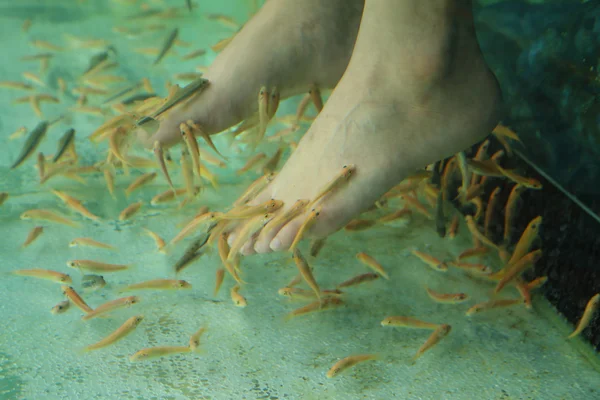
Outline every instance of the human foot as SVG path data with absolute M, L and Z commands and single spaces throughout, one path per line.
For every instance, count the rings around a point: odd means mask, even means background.
M 144 146 L 150 149 L 157 141 L 165 148 L 181 142 L 180 124 L 189 120 L 196 122 L 208 134 L 218 133 L 249 117 L 258 110 L 257 97 L 261 86 L 277 87 L 282 99 L 308 91 L 311 84 L 321 88 L 334 88 L 347 66 L 354 45 L 363 8 L 363 0 L 302 0 L 268 0 L 260 10 L 241 30 L 216 58 L 204 76 L 211 84 L 186 106 L 172 111 L 161 120 L 158 130 L 153 136 L 140 129 L 137 136 Z
M 318 219 L 310 231 L 313 236 L 325 236 L 341 228 L 352 218 L 369 207 L 394 185 L 416 169 L 460 151 L 488 134 L 495 125 L 499 116 L 500 91 L 496 79 L 486 65 L 476 40 L 469 1 L 447 0 L 436 2 L 381 0 L 366 0 L 362 21 L 354 51 L 347 69 L 324 108 L 274 181 L 249 204 L 259 204 L 272 197 L 285 202 L 284 211 L 299 199 L 311 199 L 341 171 L 344 165 L 356 165 L 356 171 L 345 186 L 323 199 Z M 242 254 L 283 250 L 289 247 L 310 210 L 304 214 L 259 236 L 255 243 L 251 241 L 242 248 Z M 235 240 L 235 231 L 230 237 Z

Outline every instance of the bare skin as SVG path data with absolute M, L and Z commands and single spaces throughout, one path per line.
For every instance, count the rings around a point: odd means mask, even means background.
M 489 134 L 498 121 L 501 96 L 497 81 L 485 63 L 475 36 L 469 0 L 424 1 L 420 0 L 366 0 L 362 20 L 353 54 L 347 69 L 325 106 L 276 178 L 250 205 L 258 204 L 272 198 L 283 200 L 287 208 L 300 199 L 312 199 L 346 164 L 356 164 L 356 173 L 343 189 L 335 192 L 322 203 L 319 219 L 309 232 L 311 236 L 320 237 L 333 233 L 370 206 L 388 190 L 414 170 L 460 151 Z M 242 255 L 287 250 L 306 217 L 306 213 L 260 237 L 259 243 L 249 242 L 241 249 Z M 234 231 L 228 239 L 236 240 Z
M 181 141 L 179 124 L 188 120 L 198 123 L 208 135 L 218 133 L 246 119 L 258 110 L 257 95 L 261 87 L 278 87 L 282 99 L 307 92 L 312 84 L 322 89 L 335 87 L 347 67 L 356 38 L 362 12 L 364 0 L 268 0 L 256 15 L 252 17 L 209 67 L 204 76 L 211 84 L 184 109 L 176 109 L 161 118 L 158 131 L 152 137 L 143 130 L 138 130 L 138 138 L 146 148 L 151 148 L 157 140 L 165 149 Z

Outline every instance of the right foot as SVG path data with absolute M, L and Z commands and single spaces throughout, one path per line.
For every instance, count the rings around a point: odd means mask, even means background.
M 283 98 L 307 92 L 312 84 L 322 89 L 333 88 L 342 76 L 349 62 L 356 38 L 364 4 L 364 0 L 268 0 L 260 10 L 241 30 L 216 58 L 204 76 L 210 83 L 204 92 L 186 106 L 175 109 L 161 120 L 158 131 L 152 137 L 140 128 L 138 136 L 144 146 L 150 149 L 157 140 L 163 147 L 169 147 L 181 141 L 180 123 L 191 120 L 200 125 L 207 134 L 218 133 L 253 115 L 258 109 L 258 93 L 262 86 L 278 88 Z

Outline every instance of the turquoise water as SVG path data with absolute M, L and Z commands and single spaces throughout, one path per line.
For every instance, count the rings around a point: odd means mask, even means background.
M 21 126 L 32 129 L 39 120 L 27 105 L 13 105 L 13 100 L 27 92 L 0 90 L 0 140 L 4 149 L 0 154 L 0 191 L 10 192 L 10 197 L 0 208 L 0 270 L 3 274 L 0 283 L 0 398 L 13 399 L 394 399 L 597 399 L 599 376 L 584 345 L 564 340 L 570 328 L 560 321 L 542 296 L 534 292 L 532 311 L 522 307 L 502 308 L 468 318 L 464 314 L 471 305 L 488 300 L 494 286 L 452 269 L 446 273 L 434 272 L 409 253 L 415 248 L 449 260 L 473 245 L 465 225 L 461 225 L 456 239 L 439 239 L 434 222 L 416 213 L 408 222 L 352 233 L 343 230 L 330 237 L 318 258 L 311 261 L 323 289 L 368 270 L 354 258 L 361 250 L 374 256 L 387 270 L 391 278 L 348 289 L 343 308 L 284 321 L 284 315 L 303 304 L 289 302 L 276 293 L 298 273 L 288 254 L 254 255 L 243 260 L 245 308 L 235 307 L 228 294 L 233 282 L 228 276 L 219 295 L 213 296 L 215 270 L 221 265 L 217 251 L 211 250 L 179 275 L 194 286 L 190 291 L 140 293 L 141 303 L 85 323 L 75 307 L 63 314 L 51 315 L 50 308 L 64 299 L 58 284 L 7 274 L 15 268 L 47 268 L 71 274 L 75 290 L 81 289 L 81 274 L 65 266 L 68 260 L 85 258 L 135 266 L 129 271 L 103 274 L 108 283 L 104 289 L 82 296 L 93 307 L 121 296 L 115 291 L 124 285 L 149 279 L 173 278 L 172 266 L 185 248 L 185 242 L 167 255 L 159 254 L 152 239 L 143 233 L 147 227 L 169 241 L 203 204 L 214 210 L 224 210 L 258 174 L 239 179 L 233 172 L 255 153 L 222 134 L 214 140 L 230 160 L 226 168 L 210 167 L 220 182 L 219 189 L 205 188 L 196 202 L 178 211 L 173 205 L 150 206 L 149 199 L 168 188 L 161 176 L 127 199 L 123 191 L 135 177 L 149 170 L 118 171 L 116 200 L 107 192 L 102 173 L 84 175 L 85 184 L 60 177 L 40 187 L 33 157 L 17 170 L 9 170 L 26 137 L 11 140 L 7 136 Z M 22 71 L 38 72 L 38 64 L 19 61 L 20 57 L 43 51 L 31 48 L 30 40 L 41 39 L 65 46 L 64 34 L 109 40 L 118 51 L 120 66 L 112 72 L 132 83 L 148 76 L 157 92 L 166 96 L 165 83 L 175 73 L 193 72 L 198 65 L 209 65 L 216 55 L 208 47 L 233 33 L 232 29 L 204 18 L 204 13 L 224 13 L 242 23 L 252 11 L 251 1 L 233 0 L 207 3 L 190 15 L 182 8 L 177 19 L 160 21 L 167 29 L 128 39 L 112 31 L 113 26 L 133 26 L 124 17 L 135 10 L 119 1 L 95 2 L 25 2 L 5 7 L 0 46 L 12 61 L 0 64 L 0 80 L 22 80 Z M 105 143 L 96 148 L 86 138 L 104 118 L 70 113 L 67 119 L 52 127 L 38 151 L 53 155 L 59 138 L 68 127 L 75 127 L 80 165 L 90 165 L 105 156 Z M 411 315 L 427 321 L 452 324 L 451 334 L 413 364 L 410 360 L 429 335 L 427 331 L 380 327 L 380 320 L 391 315 Z M 42 93 L 56 94 L 56 78 L 62 76 L 71 85 L 98 49 L 74 49 L 56 54 L 43 78 L 48 87 Z M 200 47 L 208 50 L 205 56 L 188 62 L 166 62 L 150 68 L 153 57 L 133 52 L 134 48 L 159 47 L 172 26 L 180 27 L 180 38 L 192 46 L 175 48 L 180 56 Z M 182 346 L 201 325 L 207 327 L 199 352 L 133 364 L 127 358 L 140 348 L 165 345 Z M 132 334 L 110 347 L 84 355 L 80 350 L 111 333 L 130 316 L 142 314 L 146 318 Z M 31 208 L 46 208 L 60 212 L 81 223 L 80 228 L 21 220 L 18 215 Z M 381 360 L 359 365 L 336 379 L 327 379 L 325 373 L 340 357 L 377 352 Z M 82 219 L 59 202 L 49 189 L 62 190 L 82 200 L 88 209 L 101 217 L 100 223 Z M 471 299 L 464 304 L 448 305 L 431 302 L 423 286 L 442 292 L 467 292 Z M 67 246 L 73 238 L 87 236 L 116 246 L 119 252 Z M 61 97 L 60 104 L 42 104 L 44 118 L 52 120 L 74 105 L 76 97 Z M 117 221 L 120 210 L 137 200 L 145 204 L 131 221 Z M 38 224 L 44 226 L 44 234 L 27 249 L 19 248 L 30 230 Z M 39 6 L 48 7 L 43 14 L 37 14 L 28 33 L 21 33 L 22 22 Z M 277 116 L 293 113 L 300 98 L 283 101 Z M 276 143 L 259 148 L 269 155 L 275 153 Z M 184 2 L 148 2 L 159 8 Z M 183 186 L 183 176 L 174 171 L 175 184 Z M 483 260 L 497 269 L 500 260 L 491 258 Z M 286 126 L 273 125 L 269 135 Z M 136 155 L 151 157 L 140 149 Z M 293 137 L 299 140 L 305 127 Z

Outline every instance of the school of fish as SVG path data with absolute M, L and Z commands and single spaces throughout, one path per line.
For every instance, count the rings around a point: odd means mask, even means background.
M 198 261 L 209 247 L 217 250 L 221 263 L 215 267 L 215 298 L 223 284 L 230 285 L 229 293 L 233 307 L 251 307 L 244 295 L 252 276 L 245 276 L 240 250 L 247 241 L 301 215 L 307 215 L 290 248 L 290 258 L 299 270 L 290 282 L 276 292 L 281 296 L 305 304 L 287 313 L 284 320 L 343 307 L 354 288 L 382 278 L 391 285 L 395 274 L 363 249 L 355 249 L 357 262 L 365 265 L 365 273 L 342 280 L 335 287 L 323 288 L 319 283 L 319 253 L 327 245 L 326 238 L 312 239 L 306 251 L 301 249 L 330 194 L 353 184 L 352 177 L 362 166 L 341 164 L 338 171 L 331 171 L 331 181 L 312 199 L 300 199 L 284 212 L 284 203 L 276 198 L 255 206 L 247 205 L 273 179 L 284 156 L 295 150 L 299 134 L 314 117 L 306 115 L 312 103 L 317 114 L 324 106 L 319 88 L 313 85 L 307 91 L 294 115 L 277 115 L 280 99 L 277 87 L 257 86 L 257 114 L 226 131 L 235 138 L 236 145 L 255 149 L 236 175 L 258 175 L 229 209 L 211 210 L 201 204 L 204 190 L 219 190 L 218 175 L 213 169 L 228 167 L 228 160 L 196 121 L 182 121 L 180 147 L 167 149 L 162 142 L 154 143 L 152 159 L 138 154 L 133 131 L 142 128 L 153 134 L 162 119 L 201 94 L 210 82 L 202 77 L 203 66 L 188 74 L 178 74 L 172 79 L 191 82 L 183 87 L 166 82 L 167 97 L 160 97 L 147 78 L 133 84 L 117 73 L 119 56 L 108 40 L 66 35 L 63 45 L 41 40 L 31 40 L 33 54 L 20 58 L 26 68 L 31 62 L 39 62 L 39 72 L 23 71 L 23 81 L 0 81 L 0 90 L 28 92 L 27 96 L 15 98 L 14 104 L 28 104 L 38 119 L 10 169 L 29 167 L 28 161 L 34 157 L 41 187 L 56 196 L 56 209 L 26 209 L 19 218 L 34 221 L 34 225 L 21 247 L 33 246 L 54 223 L 76 228 L 89 222 L 116 220 L 143 224 L 142 209 L 172 203 L 174 210 L 199 207 L 195 216 L 171 240 L 165 241 L 160 234 L 143 226 L 144 232 L 155 241 L 157 252 L 172 254 L 183 240 L 189 245 L 173 268 L 173 276 L 132 283 L 109 293 L 112 300 L 92 308 L 85 300 L 87 292 L 104 291 L 111 274 L 128 269 L 132 266 L 89 259 L 67 260 L 55 270 L 34 267 L 14 270 L 13 274 L 56 282 L 66 299 L 50 309 L 55 316 L 71 311 L 71 304 L 83 311 L 82 321 L 98 318 L 114 319 L 115 331 L 103 338 L 91 338 L 84 352 L 100 350 L 132 334 L 145 318 L 142 314 L 121 320 L 118 311 L 149 300 L 153 291 L 194 290 L 190 283 L 175 276 Z M 346 225 L 344 231 L 354 234 L 384 226 L 406 225 L 413 221 L 431 224 L 440 237 L 452 240 L 460 229 L 467 229 L 473 243 L 455 259 L 440 258 L 436 250 L 410 249 L 411 257 L 437 273 L 457 271 L 490 287 L 490 298 L 465 306 L 473 297 L 460 291 L 445 293 L 431 287 L 422 288 L 433 302 L 464 308 L 466 317 L 502 307 L 524 306 L 531 309 L 532 291 L 544 284 L 545 276 L 529 282 L 522 276 L 543 257 L 540 238 L 542 217 L 535 217 L 521 233 L 514 228 L 524 192 L 541 189 L 542 183 L 506 166 L 511 164 L 512 144 L 520 141 L 518 135 L 506 126 L 498 125 L 487 140 L 450 158 L 424 167 L 397 184 L 369 209 Z M 154 66 L 169 57 L 184 62 L 206 55 L 207 49 L 193 49 L 179 57 L 175 48 L 193 46 L 183 40 L 173 22 L 187 12 L 199 12 L 190 0 L 178 6 L 151 7 L 142 5 L 139 13 L 127 18 L 136 25 L 115 25 L 112 31 L 129 39 L 144 41 L 144 31 L 165 32 L 162 47 L 138 47 L 134 51 L 150 56 Z M 113 199 L 120 190 L 128 198 L 162 175 L 164 189 L 148 201 L 133 201 L 117 215 L 95 215 L 75 195 L 51 188 L 52 182 L 67 179 L 87 186 L 86 177 L 102 179 Z M 69 126 L 58 142 L 55 154 L 35 153 L 48 131 L 77 113 L 98 117 L 100 125 L 88 137 L 102 155 L 101 146 L 106 146 L 105 159 L 94 164 L 83 164 L 76 150 L 77 131 Z M 453 332 L 450 321 L 428 321 L 426 316 L 404 315 L 382 316 L 382 327 L 409 328 L 432 331 L 412 358 L 414 362 Z M 60 76 L 51 81 L 47 72 L 55 54 L 84 47 L 99 49 L 75 81 Z M 205 325 L 190 336 L 188 344 L 141 349 L 130 356 L 131 363 L 198 351 Z M 334 364 L 325 374 L 329 379 L 358 364 L 382 359 L 383 351 L 377 353 L 347 355 Z M 75 232 L 64 245 L 118 252 L 118 246 L 87 237 L 78 237 Z M 582 318 L 571 337 L 578 335 L 589 323 L 600 301 L 598 293 L 589 301 Z M 210 14 L 205 19 L 239 32 L 241 25 L 229 16 Z M 46 119 L 43 103 L 65 104 L 60 118 Z M 278 150 L 270 156 L 257 147 L 264 142 L 278 142 Z M 82 272 L 81 285 L 74 285 L 68 267 Z M 222 50 L 232 38 L 225 38 L 210 48 L 214 53 Z M 27 134 L 27 127 L 21 127 L 8 138 L 13 141 Z M 172 178 L 168 169 L 181 168 L 182 183 Z M 0 192 L 0 206 L 10 199 L 10 192 Z M 266 130 L 271 124 L 285 127 L 271 135 Z M 238 228 L 236 240 L 229 246 L 228 234 Z M 33 24 L 29 19 L 22 27 L 25 35 Z M 145 293 L 119 297 L 119 292 Z M 179 167 L 176 162 L 171 152 L 179 152 Z

